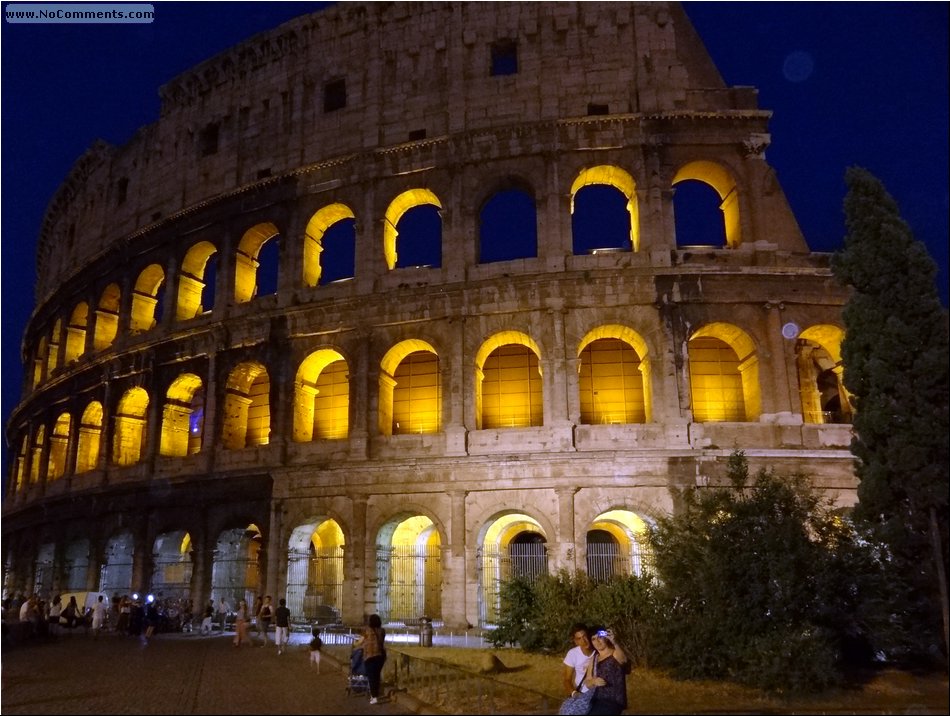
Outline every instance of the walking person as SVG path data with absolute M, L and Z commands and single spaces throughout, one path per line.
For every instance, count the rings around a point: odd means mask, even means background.
M 368 620 L 367 626 L 363 629 L 361 637 L 357 643 L 363 650 L 363 656 L 370 693 L 370 704 L 377 704 L 380 692 L 382 670 L 386 659 L 385 644 L 385 631 L 382 627 L 381 620 L 378 614 L 372 614 Z
M 289 625 L 290 611 L 286 604 L 286 599 L 281 598 L 274 614 L 275 624 L 275 639 L 278 655 L 282 654 L 284 648 L 289 640 Z
M 268 639 L 267 635 L 273 616 L 272 596 L 268 595 L 264 598 L 256 615 L 258 632 L 262 639 L 262 646 L 266 647 L 268 643 Z
M 100 593 L 92 611 L 92 623 L 93 637 L 97 638 L 100 630 L 104 627 L 107 615 L 106 608 L 104 601 L 104 597 Z
M 232 644 L 236 648 L 240 647 L 243 643 L 249 643 L 247 631 L 248 609 L 246 601 L 242 599 L 238 602 L 238 606 L 235 615 L 235 636 Z
M 207 604 L 204 609 L 200 630 L 200 634 L 203 636 L 210 636 L 212 633 L 212 623 L 215 612 L 215 609 L 213 599 L 209 599 Z
M 60 625 L 59 621 L 63 608 L 61 595 L 57 594 L 54 597 L 50 605 L 48 615 L 48 625 L 49 633 L 54 636 L 58 635 Z

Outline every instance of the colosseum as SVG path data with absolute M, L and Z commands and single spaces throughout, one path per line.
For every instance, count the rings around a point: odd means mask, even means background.
M 770 112 L 759 108 L 754 87 L 727 87 L 681 7 L 667 3 L 408 3 L 346 3 L 284 23 L 190 69 L 160 88 L 161 115 L 121 148 L 98 142 L 79 158 L 50 202 L 39 233 L 37 301 L 21 345 L 28 378 L 6 429 L 12 455 L 3 515 L 4 594 L 97 591 L 194 600 L 284 597 L 300 621 L 333 612 L 352 625 L 375 611 L 392 625 L 428 617 L 448 629 L 491 626 L 497 619 L 499 583 L 512 575 L 580 569 L 598 580 L 642 570 L 650 558 L 643 535 L 655 518 L 676 510 L 678 489 L 717 484 L 732 449 L 743 448 L 752 466 L 804 472 L 842 508 L 855 504 L 849 400 L 840 382 L 841 308 L 848 294 L 831 276 L 829 255 L 810 252 L 767 157 Z M 707 194 L 714 198 L 708 233 L 691 235 L 677 217 L 698 214 Z

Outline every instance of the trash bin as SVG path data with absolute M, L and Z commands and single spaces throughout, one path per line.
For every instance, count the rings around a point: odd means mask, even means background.
M 420 620 L 419 646 L 426 647 L 432 647 L 433 631 L 432 622 L 430 618 L 426 617 L 422 617 Z

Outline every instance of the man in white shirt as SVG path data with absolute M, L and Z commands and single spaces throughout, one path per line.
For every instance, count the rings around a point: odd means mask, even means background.
M 578 623 L 571 628 L 572 639 L 575 646 L 568 651 L 563 661 L 564 667 L 562 673 L 564 689 L 568 695 L 587 691 L 587 687 L 582 682 L 589 663 L 594 653 L 588 628 L 584 624 Z

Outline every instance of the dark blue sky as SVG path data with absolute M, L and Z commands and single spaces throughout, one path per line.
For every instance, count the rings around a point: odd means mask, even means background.
M 845 167 L 860 164 L 884 181 L 917 237 L 926 243 L 940 267 L 938 282 L 943 302 L 947 304 L 948 216 L 950 209 L 948 174 L 948 3 L 910 3 L 716 3 L 685 3 L 686 10 L 728 85 L 758 86 L 760 107 L 772 110 L 772 146 L 766 151 L 811 248 L 819 252 L 838 249 L 845 231 L 842 210 Z M 0 152 L 0 228 L 2 311 L 2 418 L 4 423 L 19 399 L 22 381 L 19 350 L 22 333 L 33 306 L 35 244 L 46 205 L 76 159 L 99 137 L 115 145 L 128 141 L 138 127 L 158 119 L 158 87 L 186 69 L 248 37 L 328 3 L 298 2 L 155 3 L 156 21 L 147 25 L 31 25 L 3 23 L 0 36 Z M 0 469 L 7 471 L 6 446 Z

